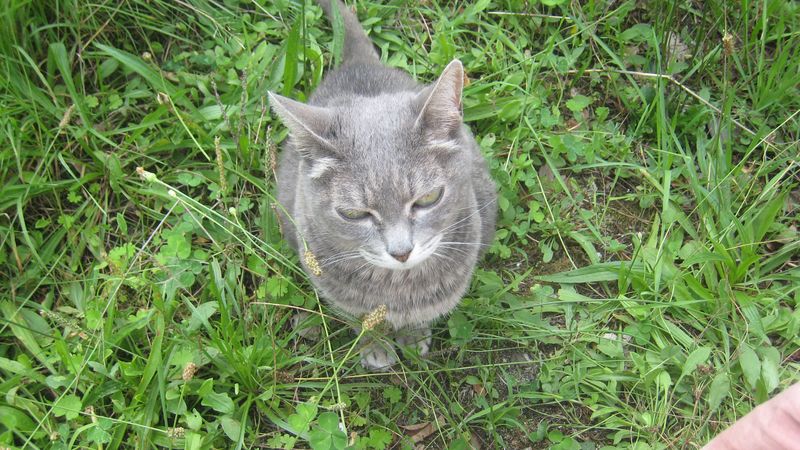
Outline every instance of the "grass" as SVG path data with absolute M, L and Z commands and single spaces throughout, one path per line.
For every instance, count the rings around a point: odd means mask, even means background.
M 800 9 L 790 1 L 637 2 L 479 1 L 465 7 L 449 2 L 357 2 L 359 15 L 387 62 L 429 82 L 454 57 L 462 59 L 471 80 L 464 97 L 465 117 L 487 157 L 501 190 L 498 236 L 460 308 L 435 328 L 433 354 L 424 361 L 409 354 L 392 374 L 365 373 L 358 363 L 356 336 L 320 303 L 280 234 L 274 212 L 274 157 L 287 132 L 268 112 L 267 89 L 304 99 L 333 63 L 334 34 L 318 8 L 302 2 L 162 1 L 97 2 L 8 0 L 0 18 L 0 387 L 0 447 L 17 448 L 443 448 L 697 448 L 738 417 L 800 378 L 800 200 L 798 160 L 800 153 Z M 298 308 L 313 312 L 324 333 L 318 340 L 297 339 L 289 321 Z

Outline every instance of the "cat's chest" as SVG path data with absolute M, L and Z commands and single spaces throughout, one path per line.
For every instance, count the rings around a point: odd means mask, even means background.
M 445 270 L 395 271 L 376 271 L 358 276 L 348 275 L 331 271 L 316 280 L 316 284 L 323 298 L 341 310 L 358 317 L 371 311 L 381 305 L 386 305 L 388 309 L 387 321 L 396 329 L 412 324 L 428 323 L 453 309 L 468 288 L 472 265 L 467 265 L 458 270 L 451 269 Z

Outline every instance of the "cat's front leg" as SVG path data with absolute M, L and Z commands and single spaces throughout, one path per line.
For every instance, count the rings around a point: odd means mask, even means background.
M 396 341 L 400 346 L 406 346 L 415 350 L 419 356 L 424 356 L 429 352 L 432 342 L 432 334 L 430 326 L 422 326 L 420 327 L 411 327 L 398 330 L 395 335 Z
M 385 369 L 397 363 L 399 359 L 396 350 L 392 344 L 382 339 L 371 339 L 368 343 L 361 348 L 361 363 L 364 368 L 373 371 Z M 429 326 L 420 326 L 400 329 L 391 334 L 397 344 L 403 347 L 407 347 L 419 356 L 424 356 L 429 352 L 432 341 L 432 334 Z
M 368 370 L 375 371 L 385 369 L 397 363 L 398 357 L 393 345 L 382 340 L 374 339 L 370 339 L 368 343 L 362 347 L 360 351 L 361 359 L 361 366 Z

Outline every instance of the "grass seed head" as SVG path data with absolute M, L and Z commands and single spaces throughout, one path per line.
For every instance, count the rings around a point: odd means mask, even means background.
M 726 56 L 732 56 L 735 51 L 735 44 L 734 40 L 733 35 L 728 32 L 726 32 L 722 38 L 723 49 Z
M 76 105 L 73 104 L 69 106 L 69 107 L 65 112 L 60 122 L 59 123 L 58 128 L 61 129 L 68 125 L 70 122 L 72 114 Z
M 269 151 L 269 165 L 272 172 L 275 173 L 277 169 L 277 160 L 276 153 L 277 155 L 276 147 L 273 141 L 270 138 L 268 147 Z
M 295 378 L 290 372 L 282 370 L 276 370 L 275 373 L 275 378 L 278 382 L 283 383 L 293 383 L 295 380 Z
M 362 327 L 366 330 L 371 330 L 379 325 L 385 320 L 388 310 L 387 305 L 380 305 L 374 310 L 367 314 L 364 318 L 362 322 Z
M 280 214 L 277 206 L 274 202 L 270 202 L 270 207 L 276 217 Z M 283 235 L 284 233 L 282 222 L 282 221 L 278 220 L 277 223 L 280 234 Z
M 314 254 L 310 250 L 306 250 L 304 254 L 304 260 L 307 267 L 311 273 L 317 276 L 321 276 L 322 272 L 321 268 Z
M 45 309 L 41 309 L 39 312 L 41 316 L 51 320 L 65 330 L 70 330 L 67 336 L 69 337 L 73 337 L 77 336 L 84 340 L 88 338 L 88 336 L 77 321 L 71 318 L 66 317 L 62 314 Z
M 186 364 L 183 370 L 182 377 L 183 381 L 187 382 L 193 379 L 198 369 L 197 364 L 190 362 Z
M 185 435 L 185 429 L 182 427 L 171 427 L 167 429 L 167 436 L 172 439 L 183 438 Z
M 347 405 L 343 402 L 339 402 L 331 405 L 327 408 L 331 411 L 338 412 L 343 411 L 345 410 Z
M 219 106 L 222 117 L 228 129 L 228 130 L 232 130 L 230 121 L 227 114 L 226 109 L 224 105 L 221 100 L 219 93 L 217 89 L 217 85 L 214 79 L 211 80 L 211 85 L 215 98 L 217 105 Z
M 219 175 L 220 189 L 224 195 L 227 191 L 227 184 L 225 171 L 224 164 L 223 155 L 220 142 L 220 137 L 216 136 L 214 141 L 216 157 L 216 162 Z

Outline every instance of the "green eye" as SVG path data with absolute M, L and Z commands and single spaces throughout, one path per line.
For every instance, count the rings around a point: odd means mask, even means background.
M 434 190 L 419 198 L 414 204 L 415 207 L 428 207 L 434 205 L 440 199 L 443 192 L 443 188 L 439 188 Z
M 359 220 L 364 219 L 370 216 L 370 213 L 367 211 L 355 209 L 340 209 L 336 211 L 340 214 L 339 215 L 348 220 Z

